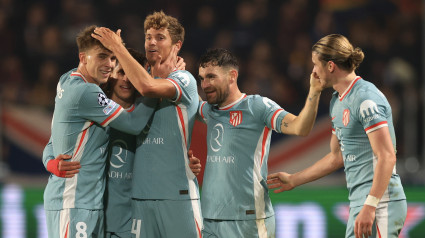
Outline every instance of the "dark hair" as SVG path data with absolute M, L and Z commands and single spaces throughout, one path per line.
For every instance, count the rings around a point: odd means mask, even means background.
M 312 51 L 317 53 L 321 61 L 325 63 L 329 61 L 333 61 L 340 68 L 349 72 L 353 71 L 358 68 L 360 64 L 364 58 L 364 54 L 360 48 L 354 48 L 347 38 L 341 35 L 337 34 L 332 34 L 324 37 L 320 39 L 317 43 L 312 46 Z
M 131 48 L 127 48 L 127 49 L 133 58 L 143 67 L 145 67 L 147 63 L 147 59 L 144 55 L 144 54 L 139 51 L 136 50 Z M 116 83 L 116 79 L 113 79 L 111 76 L 106 83 L 100 86 L 105 93 L 108 98 L 110 98 L 112 95 L 113 87 L 114 87 Z M 116 67 L 118 67 L 119 63 L 118 61 Z M 136 95 L 138 92 L 139 91 L 136 91 Z
M 237 57 L 232 53 L 228 50 L 221 48 L 217 48 L 215 49 L 208 49 L 207 52 L 200 57 L 199 64 L 200 67 L 204 68 L 208 66 L 230 67 L 234 68 L 239 71 L 239 63 Z

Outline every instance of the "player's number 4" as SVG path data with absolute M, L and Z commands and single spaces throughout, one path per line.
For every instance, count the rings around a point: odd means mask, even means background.
M 132 227 L 131 232 L 133 234 L 135 234 L 136 238 L 140 238 L 141 222 L 141 220 L 139 220 L 133 219 Z

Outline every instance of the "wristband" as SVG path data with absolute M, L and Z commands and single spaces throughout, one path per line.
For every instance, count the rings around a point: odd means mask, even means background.
M 58 169 L 58 165 L 60 161 L 61 160 L 55 159 L 51 159 L 53 160 L 48 161 L 47 166 L 47 170 L 55 175 L 59 177 L 63 177 L 64 178 L 66 174 L 66 171 L 61 171 Z
M 371 195 L 368 195 L 365 201 L 364 205 L 368 205 L 376 208 L 378 206 L 380 199 L 377 198 Z

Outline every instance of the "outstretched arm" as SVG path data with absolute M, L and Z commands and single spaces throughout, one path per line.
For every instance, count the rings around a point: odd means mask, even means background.
M 114 53 L 119 61 L 131 82 L 140 93 L 144 96 L 156 98 L 172 98 L 175 96 L 176 90 L 174 86 L 170 81 L 163 79 L 154 79 L 130 54 L 126 48 L 122 43 L 122 40 L 120 36 L 120 29 L 116 33 L 105 27 L 100 27 L 95 29 L 94 33 L 92 37 L 100 41 L 103 45 Z M 173 46 L 173 49 L 166 61 L 157 60 L 156 64 L 151 66 L 154 76 L 158 76 L 165 79 L 176 67 L 178 47 Z
M 334 135 L 332 135 L 330 144 L 331 148 L 331 152 L 311 166 L 301 171 L 294 174 L 289 174 L 284 172 L 280 172 L 268 175 L 267 185 L 268 184 L 270 189 L 277 189 L 273 192 L 277 193 L 291 190 L 296 187 L 309 182 L 316 180 L 325 176 L 343 167 L 343 161 L 341 152 L 337 137 Z
M 318 109 L 318 105 L 321 93 L 324 87 L 320 82 L 318 77 L 313 72 L 310 76 L 310 88 L 308 96 L 304 107 L 298 116 L 296 116 L 290 113 L 283 118 L 281 126 L 281 132 L 287 134 L 302 136 L 307 136 L 312 129 L 316 118 Z
M 376 205 L 382 197 L 387 188 L 396 162 L 396 158 L 388 127 L 384 127 L 368 134 L 369 140 L 374 153 L 378 158 L 374 174 L 372 186 L 369 194 L 376 203 L 375 205 L 369 205 L 365 204 L 357 217 L 356 217 L 354 230 L 356 237 L 363 237 L 363 233 L 367 238 L 366 234 L 371 235 L 373 222 L 375 218 Z

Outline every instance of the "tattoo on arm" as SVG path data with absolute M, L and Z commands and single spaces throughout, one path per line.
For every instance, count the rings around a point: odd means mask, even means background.
M 284 126 L 284 127 L 288 127 L 288 123 L 287 122 L 283 122 Z

